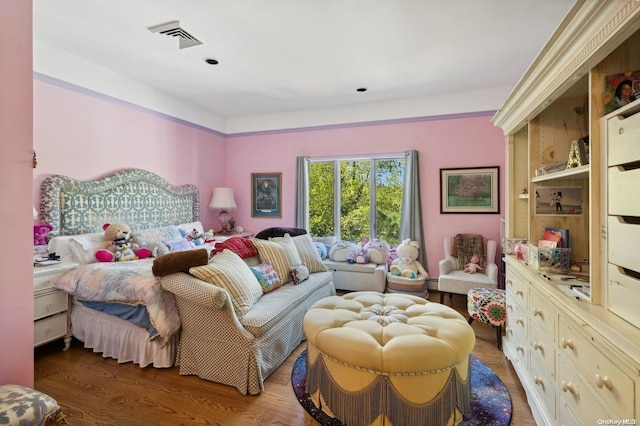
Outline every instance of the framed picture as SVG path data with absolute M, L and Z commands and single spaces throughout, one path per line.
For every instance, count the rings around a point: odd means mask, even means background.
M 605 77 L 605 95 L 604 99 L 605 107 L 605 115 L 637 99 L 640 99 L 640 71 L 633 71 L 624 73 L 609 75 Z
M 282 214 L 281 209 L 281 197 L 282 173 L 251 173 L 252 201 L 252 217 L 281 217 Z
M 500 213 L 499 198 L 499 167 L 494 167 L 472 168 L 440 169 L 441 205 L 441 213 Z
M 557 215 L 566 216 L 581 215 L 583 202 L 583 188 L 580 186 L 551 186 L 547 187 L 541 186 L 535 187 L 535 215 Z

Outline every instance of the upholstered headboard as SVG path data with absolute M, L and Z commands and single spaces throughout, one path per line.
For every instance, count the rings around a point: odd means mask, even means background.
M 53 175 L 46 178 L 41 184 L 40 222 L 53 225 L 52 235 L 72 235 L 102 231 L 103 223 L 119 222 L 126 223 L 134 230 L 148 229 L 161 226 L 181 224 L 199 220 L 200 198 L 198 188 L 194 185 L 174 186 L 154 173 L 138 169 L 125 169 L 94 181 L 81 181 L 60 175 Z

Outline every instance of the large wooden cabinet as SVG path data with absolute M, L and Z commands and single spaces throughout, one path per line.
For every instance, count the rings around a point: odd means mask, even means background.
M 574 261 L 589 261 L 589 283 L 566 281 L 538 269 L 536 262 L 524 262 L 508 256 L 506 262 L 507 323 L 504 350 L 523 384 L 535 419 L 540 424 L 599 424 L 610 419 L 640 420 L 640 310 L 637 305 L 640 294 L 640 160 L 640 99 L 605 116 L 605 106 L 612 95 L 605 87 L 605 76 L 640 70 L 640 1 L 612 0 L 586 0 L 577 2 L 493 119 L 493 123 L 503 129 L 506 136 L 506 237 L 526 239 L 535 246 L 547 227 L 569 229 L 571 257 Z M 550 188 L 568 188 L 582 194 L 578 214 L 543 214 L 534 195 Z M 572 142 L 588 137 L 588 164 L 569 168 L 557 167 L 569 159 Z M 568 284 L 583 284 L 583 294 L 571 290 Z

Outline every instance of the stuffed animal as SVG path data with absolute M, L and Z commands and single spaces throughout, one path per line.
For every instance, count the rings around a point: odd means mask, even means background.
M 182 237 L 191 242 L 195 246 L 203 245 L 205 241 L 204 236 L 204 235 L 194 228 L 191 232 L 188 232 L 182 229 L 179 229 L 180 233 Z
M 379 264 L 384 264 L 388 263 L 390 255 L 390 248 L 388 244 L 384 241 L 380 239 L 375 238 L 365 243 L 363 248 L 368 254 L 369 258 L 369 262 Z
M 398 258 L 393 261 L 390 270 L 391 274 L 412 279 L 418 279 L 422 277 L 429 277 L 426 271 L 417 259 L 419 252 L 419 243 L 416 241 L 411 241 L 410 239 L 406 239 L 400 243 L 396 250 Z
M 476 273 L 479 269 L 479 271 L 483 271 L 483 268 L 477 263 L 479 263 L 479 259 L 478 255 L 474 254 L 471 258 L 469 263 L 465 266 L 464 271 L 466 273 L 472 273 L 470 274 Z
M 131 240 L 132 236 L 131 228 L 127 225 L 122 223 L 106 223 L 103 227 L 104 233 L 106 240 L 100 248 L 96 251 L 95 256 L 99 262 L 110 262 L 149 258 L 153 253 L 147 248 L 141 248 Z M 133 252 L 134 256 L 132 257 L 129 250 Z M 121 254 L 117 255 L 118 251 Z
M 365 249 L 361 249 L 355 256 L 355 263 L 362 264 L 366 264 L 370 262 L 370 258 L 369 254 Z
M 355 263 L 356 254 L 360 251 L 360 247 L 356 243 L 341 242 L 337 242 L 332 245 L 329 251 L 329 258 L 334 261 L 348 262 Z
M 48 241 L 49 234 L 53 229 L 52 225 L 48 224 L 35 224 L 34 227 L 34 245 L 47 245 Z
M 132 243 L 123 239 L 114 241 L 115 249 L 115 262 L 123 262 L 131 260 L 135 260 L 139 258 L 131 247 Z

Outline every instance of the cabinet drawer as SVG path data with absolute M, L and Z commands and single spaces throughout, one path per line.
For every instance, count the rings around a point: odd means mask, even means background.
M 608 297 L 607 306 L 608 310 L 616 314 L 637 327 L 640 323 L 640 312 L 637 301 L 640 297 L 640 280 L 625 274 L 624 270 L 618 266 L 610 264 L 608 266 L 608 281 L 607 286 Z
M 36 291 L 47 288 L 54 288 L 56 284 L 59 279 L 66 271 L 60 271 L 62 272 L 51 273 L 47 273 L 43 275 L 34 276 L 34 291 Z
M 608 211 L 609 215 L 627 216 L 640 216 L 640 200 L 636 194 L 640 193 L 640 169 L 626 170 L 618 166 L 608 168 Z
M 559 397 L 557 400 L 557 415 L 556 420 L 558 425 L 563 426 L 582 426 L 583 424 L 574 417 L 571 412 L 571 408 L 563 398 Z
M 618 116 L 610 118 L 607 123 L 608 141 L 608 166 L 617 165 L 640 160 L 640 151 L 638 148 L 638 140 L 640 140 L 640 114 L 637 113 L 628 117 L 624 118 Z
M 559 361 L 557 379 L 557 385 L 559 389 L 560 398 L 564 400 L 572 413 L 583 421 L 587 425 L 594 425 L 599 424 L 597 420 L 615 418 L 621 418 L 614 415 L 613 412 L 603 405 L 599 399 L 591 392 L 588 385 L 584 382 L 579 374 L 567 361 L 564 357 L 560 357 Z
M 56 313 L 66 311 L 68 308 L 68 295 L 65 291 L 57 290 L 52 292 L 36 296 L 34 300 L 34 319 L 37 319 L 52 315 Z
M 528 283 L 523 280 L 520 276 L 511 272 L 507 269 L 506 284 L 506 290 L 514 296 L 522 306 L 526 308 L 529 305 L 527 304 L 529 295 L 529 287 Z
M 555 399 L 556 394 L 555 389 L 555 384 L 551 372 L 537 357 L 532 355 L 530 358 L 530 371 L 531 381 L 533 384 L 534 391 L 545 404 L 548 417 L 552 419 L 555 417 Z
M 584 380 L 592 391 L 605 401 L 607 406 L 620 418 L 635 418 L 634 400 L 636 400 L 635 393 L 635 386 L 633 380 L 622 371 L 616 364 L 620 364 L 614 358 L 609 358 L 591 343 L 596 337 L 586 338 L 571 324 L 562 317 L 559 324 L 559 335 L 560 351 L 573 366 L 577 366 L 582 373 Z M 559 384 L 563 379 L 558 371 L 557 380 Z
M 61 337 L 66 336 L 67 330 L 67 315 L 65 313 L 49 317 L 45 319 L 35 322 L 34 327 L 34 347 L 43 344 Z
M 620 216 L 608 216 L 608 223 L 607 239 L 608 243 L 608 259 L 610 263 L 640 272 L 640 265 L 638 261 L 637 246 L 640 239 L 640 224 L 634 224 L 625 222 Z
M 529 329 L 529 345 L 531 353 L 532 362 L 533 362 L 533 358 L 538 357 L 545 367 L 550 373 L 551 377 L 555 377 L 555 370 L 554 366 L 555 362 L 555 344 L 535 323 L 531 323 Z
M 531 322 L 539 325 L 550 338 L 553 341 L 555 341 L 556 331 L 556 311 L 552 304 L 549 303 L 549 298 L 541 296 L 537 291 L 531 291 L 530 296 L 530 306 L 529 311 L 531 314 Z

